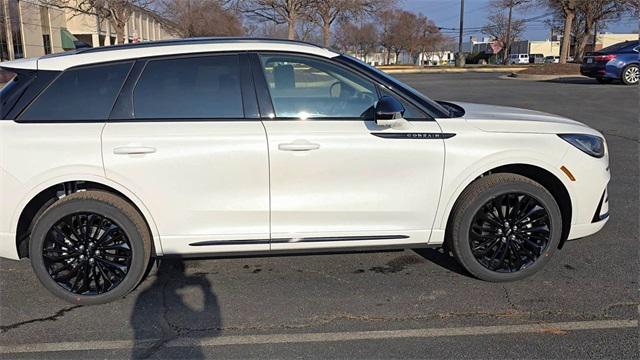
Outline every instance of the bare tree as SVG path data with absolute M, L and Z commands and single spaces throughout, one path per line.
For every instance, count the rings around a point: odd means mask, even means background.
M 576 40 L 577 44 L 575 52 L 575 59 L 578 63 L 582 60 L 589 37 L 594 34 L 596 23 L 603 29 L 606 24 L 606 22 L 617 18 L 628 10 L 620 0 L 591 0 L 589 1 L 582 1 L 578 4 L 577 11 L 577 19 L 580 20 L 582 27 L 577 29 L 576 33 Z
M 389 63 L 391 51 L 395 54 L 395 60 L 398 61 L 400 54 L 404 51 L 410 53 L 414 53 L 418 45 L 416 42 L 416 33 L 419 25 L 418 16 L 414 13 L 408 11 L 397 9 L 392 9 L 380 12 L 377 19 L 380 29 L 380 43 L 385 49 L 387 53 L 387 63 Z
M 418 44 L 417 49 L 421 57 L 423 53 L 432 53 L 447 40 L 433 21 L 430 20 L 423 16 L 419 16 L 420 24 L 417 33 L 418 38 L 417 40 Z M 422 63 L 422 57 L 420 60 Z
M 499 11 L 508 10 L 507 24 L 505 38 L 506 42 L 504 45 L 504 57 L 506 60 L 509 56 L 511 43 L 511 35 L 513 20 L 513 10 L 519 8 L 525 7 L 526 5 L 530 4 L 532 0 L 493 0 L 492 4 L 495 9 Z
M 169 20 L 174 24 L 179 35 L 183 37 L 212 36 L 235 36 L 244 34 L 244 30 L 238 16 L 234 11 L 225 8 L 220 0 L 162 0 L 159 4 L 157 11 L 165 18 Z
M 316 23 L 322 28 L 323 40 L 323 46 L 328 47 L 330 43 L 331 28 L 335 21 L 341 18 L 344 19 L 358 17 L 364 15 L 371 15 L 383 9 L 392 7 L 396 2 L 396 0 L 308 0 L 312 10 L 310 20 Z
M 621 0 L 623 4 L 627 9 L 628 11 L 632 12 L 636 16 L 640 16 L 640 0 Z
M 385 49 L 386 55 L 385 64 L 390 64 L 390 56 L 392 51 L 393 45 L 396 41 L 396 34 L 393 33 L 392 30 L 396 21 L 397 11 L 396 9 L 389 9 L 380 12 L 376 18 L 379 26 L 379 41 L 381 46 Z
M 298 22 L 296 30 L 296 36 L 299 40 L 312 43 L 320 44 L 322 41 L 321 37 L 318 34 L 318 27 L 316 23 L 310 21 L 304 20 Z
M 560 12 L 560 13 L 564 19 L 563 34 L 560 55 L 560 63 L 564 64 L 567 62 L 571 44 L 571 33 L 573 26 L 573 22 L 576 16 L 578 3 L 582 0 L 545 0 L 550 8 L 555 9 Z
M 132 13 L 137 9 L 149 9 L 155 0 L 40 0 L 43 5 L 49 6 L 71 11 L 76 14 L 84 14 L 96 16 L 97 20 L 108 20 L 115 31 L 116 35 L 116 44 L 123 44 L 125 35 L 125 27 Z
M 309 3 L 308 0 L 246 0 L 240 2 L 242 11 L 259 20 L 264 21 L 272 22 L 276 24 L 287 24 L 288 30 L 287 34 L 288 38 L 292 40 L 296 38 L 296 27 L 298 22 L 308 16 Z
M 350 51 L 363 58 L 366 63 L 367 57 L 378 44 L 378 36 L 375 24 L 371 23 L 368 23 L 357 25 L 347 18 L 339 20 L 336 35 L 336 46 L 344 51 Z
M 508 20 L 502 12 L 498 12 L 488 17 L 489 23 L 483 27 L 481 31 L 495 39 L 502 48 L 501 52 L 505 61 L 507 60 L 508 53 L 507 46 L 511 46 L 521 35 L 525 28 L 525 24 L 523 20 L 512 20 L 509 30 Z

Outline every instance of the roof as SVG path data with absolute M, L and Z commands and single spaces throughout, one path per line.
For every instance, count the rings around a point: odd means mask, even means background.
M 61 71 L 71 67 L 105 62 L 168 55 L 230 51 L 282 51 L 295 52 L 316 55 L 331 58 L 339 54 L 316 45 L 304 42 L 289 40 L 254 38 L 239 38 L 227 37 L 225 38 L 201 38 L 177 39 L 108 46 L 94 48 L 78 49 L 44 56 L 39 58 L 23 59 L 7 62 L 3 62 L 0 66 L 8 68 L 48 70 Z

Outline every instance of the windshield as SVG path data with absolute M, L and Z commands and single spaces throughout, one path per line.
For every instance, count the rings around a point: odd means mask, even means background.
M 450 117 L 451 115 L 450 111 L 441 105 L 427 97 L 415 89 L 409 86 L 386 73 L 356 58 L 346 55 L 340 55 L 339 58 L 345 60 L 350 63 L 354 63 L 359 66 L 364 68 L 375 75 L 391 85 L 407 92 L 411 97 L 423 103 L 424 106 L 429 109 L 432 116 L 436 118 L 439 117 Z

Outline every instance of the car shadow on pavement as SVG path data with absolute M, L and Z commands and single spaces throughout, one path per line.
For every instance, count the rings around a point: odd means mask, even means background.
M 596 80 L 592 78 L 588 78 L 580 76 L 574 77 L 562 77 L 554 79 L 541 81 L 543 82 L 550 83 L 568 84 L 587 85 L 605 85 L 603 84 L 599 84 Z M 619 83 L 614 82 L 610 84 L 616 85 Z
M 143 284 L 144 288 L 137 297 L 130 319 L 130 325 L 134 331 L 135 343 L 131 353 L 131 359 L 145 359 L 169 350 L 164 346 L 179 337 L 189 337 L 191 346 L 180 348 L 180 358 L 205 359 L 202 349 L 197 344 L 198 337 L 210 337 L 219 335 L 221 324 L 219 304 L 210 281 L 204 273 L 187 274 L 185 262 L 179 259 L 163 259 L 159 261 L 155 277 L 150 285 Z
M 450 271 L 469 277 L 474 277 L 469 273 L 456 261 L 454 257 L 449 254 L 444 248 L 420 248 L 418 249 L 412 249 L 415 253 L 429 261 L 434 263 Z

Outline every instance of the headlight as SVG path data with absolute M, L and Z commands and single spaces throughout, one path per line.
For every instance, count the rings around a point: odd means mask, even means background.
M 581 134 L 558 134 L 559 137 L 568 142 L 572 145 L 589 155 L 597 158 L 601 158 L 605 155 L 605 150 L 604 139 L 600 137 L 591 135 Z

